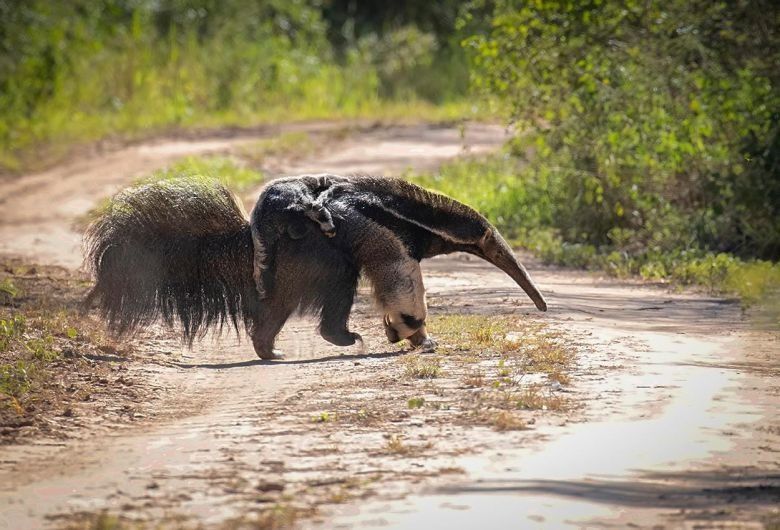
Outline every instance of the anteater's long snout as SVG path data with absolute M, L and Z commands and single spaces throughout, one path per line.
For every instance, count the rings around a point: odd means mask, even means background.
M 480 241 L 480 247 L 483 253 L 485 259 L 509 275 L 524 291 L 534 303 L 540 311 L 547 311 L 547 304 L 545 299 L 530 277 L 524 266 L 518 261 L 508 244 L 494 228 L 486 233 L 485 237 Z

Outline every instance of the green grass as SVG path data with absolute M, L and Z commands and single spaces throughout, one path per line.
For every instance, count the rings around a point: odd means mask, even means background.
M 10 298 L 16 297 L 20 293 L 18 289 L 14 283 L 10 278 L 4 278 L 0 283 L 0 294 Z
M 652 281 L 663 281 L 682 286 L 687 285 L 699 287 L 714 295 L 729 295 L 738 297 L 745 306 L 765 303 L 780 293 L 780 264 L 762 260 L 744 260 L 730 254 L 696 250 L 684 250 L 660 252 L 654 251 L 644 251 L 633 254 L 608 249 L 601 249 L 591 245 L 567 243 L 551 229 L 538 229 L 516 239 L 519 244 L 531 250 L 547 263 L 579 268 L 604 271 L 612 276 L 624 278 L 633 276 Z
M 404 359 L 405 366 L 404 373 L 406 377 L 414 379 L 433 379 L 441 376 L 441 364 L 438 358 L 425 355 L 413 354 L 409 354 Z
M 312 422 L 317 423 L 327 423 L 332 421 L 335 419 L 335 415 L 331 413 L 327 412 L 321 412 L 319 415 L 312 417 Z
M 0 402 L 0 406 L 10 401 L 14 408 L 24 401 L 34 388 L 45 385 L 48 378 L 47 366 L 60 358 L 64 347 L 68 347 L 68 343 L 75 340 L 74 333 L 78 335 L 76 328 L 68 322 L 67 317 L 63 312 L 40 311 L 32 312 L 27 316 L 22 313 L 1 311 L 6 315 L 0 321 L 0 394 L 9 399 Z
M 436 104 L 420 100 L 394 101 L 372 99 L 355 105 L 319 107 L 309 102 L 299 102 L 288 107 L 277 106 L 251 112 L 233 111 L 199 114 L 195 113 L 180 121 L 175 120 L 165 121 L 165 113 L 155 115 L 153 110 L 144 110 L 139 114 L 137 109 L 125 111 L 119 114 L 106 116 L 99 114 L 77 114 L 68 119 L 58 115 L 47 118 L 46 130 L 30 134 L 14 145 L 0 146 L 0 171 L 20 172 L 41 169 L 70 155 L 77 146 L 91 144 L 107 137 L 129 142 L 177 131 L 218 129 L 228 127 L 245 127 L 317 120 L 371 120 L 387 123 L 408 124 L 426 122 L 450 122 L 465 119 L 487 119 L 484 115 L 473 112 L 474 104 L 465 100 Z
M 61 357 L 61 349 L 55 346 L 56 319 L 48 315 L 28 320 L 20 315 L 13 315 L 8 318 L 0 320 L 0 397 L 5 397 L 0 402 L 0 407 L 6 405 L 21 412 L 23 408 L 22 404 L 35 388 L 45 385 L 48 379 L 47 368 L 49 364 Z
M 22 9 L 12 10 L 0 25 L 8 34 L 8 58 L 0 67 L 0 157 L 0 171 L 20 171 L 34 169 L 68 155 L 77 146 L 107 139 L 118 142 L 185 130 L 256 126 L 305 120 L 369 119 L 373 120 L 430 121 L 453 120 L 477 115 L 468 96 L 468 72 L 464 55 L 456 50 L 441 54 L 435 37 L 411 26 L 377 33 L 375 27 L 344 49 L 334 47 L 327 38 L 329 29 L 320 7 L 299 2 L 274 4 L 251 2 L 239 8 L 220 5 L 199 12 L 193 20 L 193 8 L 145 2 L 118 7 L 110 2 L 31 2 Z
M 46 365 L 59 358 L 60 353 L 55 346 L 55 333 L 67 334 L 62 325 L 61 315 L 53 315 L 49 314 L 29 319 L 22 314 L 17 314 L 12 312 L 0 320 L 0 394 L 13 399 L 15 403 L 24 398 L 40 377 Z
M 474 368 L 465 373 L 463 381 L 468 387 L 480 387 L 498 382 L 499 387 L 515 376 L 532 373 L 545 375 L 547 379 L 565 385 L 570 383 L 570 373 L 576 362 L 575 350 L 561 333 L 549 330 L 545 324 L 519 320 L 511 316 L 451 315 L 433 315 L 428 322 L 428 330 L 440 340 L 442 353 L 449 354 L 467 351 L 475 354 L 474 363 L 486 355 L 498 355 L 494 378 L 486 376 L 482 369 Z
M 409 409 L 414 409 L 423 407 L 425 403 L 425 399 L 422 397 L 413 397 L 415 398 L 410 398 L 407 403 Z
M 167 180 L 184 177 L 204 177 L 218 180 L 234 191 L 241 192 L 261 183 L 267 177 L 259 171 L 247 168 L 240 160 L 228 157 L 216 156 L 214 157 L 188 157 L 162 170 L 154 172 L 148 177 L 142 178 L 137 182 Z
M 427 328 L 438 340 L 441 363 L 447 378 L 456 378 L 460 383 L 459 388 L 467 389 L 467 397 L 456 404 L 469 421 L 488 426 L 498 431 L 525 430 L 534 422 L 528 420 L 536 414 L 567 413 L 576 408 L 576 401 L 558 391 L 560 387 L 572 385 L 577 364 L 577 348 L 568 337 L 542 322 L 506 315 L 479 315 L 450 314 L 430 316 Z M 425 404 L 425 409 L 434 410 L 439 402 Z
M 50 383 L 70 378 L 72 370 L 81 370 L 81 375 L 88 375 L 92 370 L 79 365 L 82 352 L 95 353 L 103 343 L 103 338 L 91 320 L 78 312 L 77 305 L 84 293 L 83 281 L 54 268 L 17 266 L 15 262 L 3 262 L 0 267 L 7 276 L 0 275 L 0 284 L 14 285 L 13 297 L 7 294 L 0 296 L 0 424 L 6 419 L 44 412 L 47 406 L 58 406 L 64 386 Z

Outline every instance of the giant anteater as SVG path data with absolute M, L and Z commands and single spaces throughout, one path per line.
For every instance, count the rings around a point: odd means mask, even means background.
M 406 338 L 415 346 L 430 348 L 436 346 L 424 329 L 427 312 L 419 260 L 460 250 L 483 258 L 509 274 L 543 312 L 547 307 L 545 300 L 498 231 L 484 217 L 466 205 L 399 179 L 363 176 L 307 175 L 272 180 L 263 190 L 248 221 L 236 198 L 218 182 L 193 177 L 146 183 L 119 193 L 88 229 L 86 236 L 87 262 L 96 280 L 86 303 L 96 303 L 112 330 L 122 335 L 159 318 L 169 326 L 180 323 L 184 339 L 190 343 L 212 326 L 219 329 L 226 323 L 247 328 L 258 356 L 265 359 L 277 358 L 273 340 L 295 310 L 320 316 L 320 335 L 333 344 L 347 346 L 361 339 L 346 326 L 361 272 L 373 286 L 374 296 L 384 316 L 385 333 L 392 343 Z

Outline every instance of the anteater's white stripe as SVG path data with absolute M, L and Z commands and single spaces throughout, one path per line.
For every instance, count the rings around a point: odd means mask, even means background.
M 439 236 L 448 241 L 460 244 L 466 244 L 471 245 L 476 244 L 478 240 L 470 240 L 455 238 L 452 234 L 427 225 L 417 220 L 408 217 L 400 213 L 395 210 L 384 205 L 381 201 L 377 201 L 376 207 L 377 206 L 384 211 L 393 215 L 398 218 L 429 231 Z

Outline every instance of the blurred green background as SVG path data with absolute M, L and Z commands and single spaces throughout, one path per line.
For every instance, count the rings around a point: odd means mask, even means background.
M 24 151 L 33 146 L 97 139 L 110 134 L 131 135 L 176 127 L 238 125 L 296 119 L 397 115 L 420 113 L 436 118 L 459 115 L 460 111 L 452 106 L 463 100 L 468 88 L 468 71 L 455 29 L 456 4 L 278 0 L 106 0 L 32 1 L 1 0 L 0 5 L 0 110 L 0 162 L 10 169 L 25 164 Z
M 605 270 L 611 273 L 702 284 L 714 291 L 739 292 L 745 301 L 759 298 L 780 282 L 780 195 L 780 3 L 773 1 L 562 1 L 477 0 L 440 2 L 328 0 L 73 0 L 66 2 L 0 0 L 0 166 L 6 174 L 30 169 L 34 160 L 55 159 L 74 145 L 108 137 L 131 138 L 177 129 L 259 124 L 284 120 L 354 118 L 446 120 L 483 119 L 514 124 L 515 137 L 502 153 L 485 158 L 459 160 L 435 173 L 408 177 L 474 205 L 511 236 L 550 262 Z

